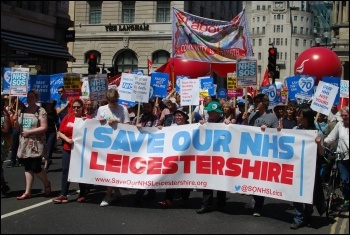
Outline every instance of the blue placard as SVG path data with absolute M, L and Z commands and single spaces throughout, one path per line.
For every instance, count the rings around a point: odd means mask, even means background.
M 337 77 L 323 77 L 322 80 L 323 81 L 327 83 L 329 83 L 340 88 L 340 83 L 341 78 Z M 338 106 L 340 101 L 340 89 L 339 89 L 337 94 L 335 98 L 334 104 L 332 104 Z
M 190 79 L 190 77 L 188 76 L 176 76 L 176 81 L 175 90 L 176 92 L 180 92 L 180 80 L 183 79 Z
M 3 76 L 2 90 L 7 93 L 11 92 L 10 91 L 10 85 L 12 73 L 12 68 L 10 67 L 4 67 L 3 70 L 3 74 L 2 78 Z
M 167 90 L 169 81 L 169 75 L 168 73 L 154 72 L 151 75 L 151 79 L 150 88 L 151 86 L 150 93 L 150 97 L 156 97 L 165 98 L 167 94 Z
M 259 92 L 259 93 L 264 94 L 266 94 L 269 98 L 269 108 L 271 108 L 278 104 L 279 102 L 279 100 L 276 84 L 271 84 L 271 85 L 260 87 Z
M 208 92 L 210 96 L 214 96 L 215 94 L 213 79 L 214 78 L 209 77 L 207 78 L 200 78 L 200 88 L 204 90 L 208 90 Z
M 288 97 L 290 101 L 294 101 L 298 99 L 298 100 L 307 101 L 311 99 L 314 92 L 315 78 L 316 77 L 305 75 L 299 75 L 295 76 L 287 77 L 286 80 L 287 85 L 288 89 Z
M 227 96 L 227 90 L 224 88 L 221 88 L 217 89 L 217 98 L 225 98 L 226 100 Z

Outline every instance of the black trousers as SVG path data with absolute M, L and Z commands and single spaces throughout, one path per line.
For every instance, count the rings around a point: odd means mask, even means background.
M 263 208 L 265 198 L 266 197 L 262 196 L 253 195 L 253 197 L 255 201 L 254 207 L 254 211 L 256 211 L 261 212 Z
M 211 207 L 212 205 L 214 190 L 203 189 L 202 205 L 205 207 Z M 226 192 L 224 191 L 217 191 L 217 203 L 219 207 L 225 206 L 226 202 Z

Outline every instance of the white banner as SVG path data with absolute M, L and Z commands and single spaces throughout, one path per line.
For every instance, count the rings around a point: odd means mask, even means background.
M 84 120 L 77 118 L 74 124 L 73 136 L 74 146 L 71 155 L 70 167 L 68 180 L 72 182 L 78 182 L 101 185 L 131 188 L 158 189 L 171 188 L 195 188 L 221 190 L 241 194 L 258 195 L 285 200 L 307 203 L 312 203 L 316 161 L 316 145 L 314 140 L 317 135 L 316 130 L 283 130 L 279 132 L 272 128 L 262 132 L 260 128 L 240 125 L 227 125 L 219 123 L 193 124 L 165 127 L 161 131 L 157 128 L 138 128 L 134 126 L 120 123 L 113 126 L 104 126 L 97 120 L 92 119 Z

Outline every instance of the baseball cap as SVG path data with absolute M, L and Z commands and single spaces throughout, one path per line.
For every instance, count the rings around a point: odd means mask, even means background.
M 215 101 L 211 101 L 204 109 L 208 111 L 209 112 L 215 111 L 215 112 L 219 113 L 223 113 L 222 107 L 221 106 L 219 102 Z

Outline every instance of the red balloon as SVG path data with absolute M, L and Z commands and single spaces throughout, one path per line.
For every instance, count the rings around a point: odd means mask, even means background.
M 294 74 L 299 75 L 304 74 L 302 75 L 316 76 L 316 81 L 315 85 L 319 84 L 318 83 L 324 76 L 341 77 L 342 71 L 342 66 L 340 60 L 336 54 L 331 50 L 327 48 L 323 47 L 314 47 L 307 49 L 300 54 L 295 63 L 294 68 Z

